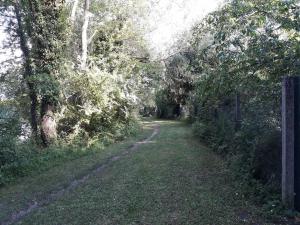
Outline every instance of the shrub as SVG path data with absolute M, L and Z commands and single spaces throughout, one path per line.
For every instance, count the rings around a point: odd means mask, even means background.
M 166 89 L 164 89 L 157 92 L 155 100 L 157 108 L 157 117 L 159 118 L 172 119 L 179 115 L 180 114 L 178 111 L 178 105 L 175 101 L 174 98 L 171 97 L 169 91 Z
M 58 163 L 62 163 L 68 160 L 75 159 L 102 149 L 106 146 L 117 141 L 123 140 L 125 137 L 137 134 L 140 128 L 140 125 L 134 117 L 129 117 L 125 120 L 120 121 L 116 120 L 112 122 L 102 124 L 102 117 L 94 115 L 92 121 L 94 126 L 90 133 L 86 132 L 84 129 L 80 129 L 75 138 L 70 142 L 66 142 L 65 139 L 60 140 L 57 144 L 41 150 L 40 147 L 34 144 L 30 140 L 21 143 L 17 141 L 21 131 L 20 123 L 18 117 L 9 110 L 6 114 L 2 112 L 0 131 L 0 163 L 0 186 L 4 185 L 13 181 L 19 177 L 26 176 L 33 173 L 44 171 L 52 167 Z
M 19 117 L 14 108 L 8 105 L 0 105 L 0 167 L 4 166 L 5 164 L 13 162 L 16 154 L 16 144 L 18 136 L 21 134 L 21 124 L 19 120 Z
M 210 140 L 213 138 L 214 134 L 213 127 L 209 125 L 199 121 L 196 121 L 196 122 L 192 124 L 192 128 L 194 135 L 207 143 L 210 143 Z
M 280 192 L 281 166 L 281 132 L 276 126 L 266 113 L 256 116 L 253 108 L 248 114 L 244 111 L 244 119 L 240 130 L 235 130 L 234 123 L 229 114 L 219 112 L 217 117 L 211 117 L 211 119 L 202 119 L 200 115 L 197 121 L 192 125 L 194 134 L 211 147 L 212 149 L 226 157 L 233 173 L 243 186 L 245 193 L 252 194 L 257 199 L 265 203 L 274 200 L 274 196 L 278 196 Z

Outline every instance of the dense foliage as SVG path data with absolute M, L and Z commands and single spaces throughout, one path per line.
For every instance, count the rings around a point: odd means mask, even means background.
M 184 55 L 187 60 L 187 66 L 183 67 L 179 61 L 172 65 L 173 59 L 168 59 L 172 68 L 170 77 L 179 82 L 184 91 L 175 82 L 166 82 L 171 86 L 164 90 L 164 99 L 159 98 L 160 105 L 166 106 L 170 103 L 179 103 L 189 109 L 189 117 L 192 122 L 195 134 L 221 154 L 229 158 L 232 166 L 241 181 L 253 191 L 256 197 L 264 198 L 280 192 L 281 166 L 281 84 L 283 76 L 298 76 L 300 72 L 300 10 L 298 1 L 290 1 L 270 0 L 264 1 L 242 0 L 234 0 L 228 2 L 220 9 L 210 14 L 202 21 L 194 26 L 191 32 L 189 43 L 186 50 L 178 53 L 177 57 Z M 187 68 L 188 72 L 183 72 L 184 76 L 177 76 L 176 67 Z M 188 76 L 193 73 L 191 83 L 187 83 L 182 79 Z M 172 88 L 178 92 L 172 95 Z M 168 110 L 173 110 L 172 105 Z
M 150 60 L 150 53 L 135 22 L 141 18 L 144 9 L 142 1 L 134 0 L 102 1 L 80 0 L 59 1 L 17 0 L 15 1 L 1 1 L 0 10 L 8 35 L 7 46 L 16 51 L 12 58 L 2 62 L 1 76 L 0 129 L 0 185 L 11 180 L 15 175 L 24 175 L 30 170 L 43 167 L 43 159 L 50 160 L 72 157 L 71 145 L 87 150 L 91 146 L 104 144 L 119 140 L 138 130 L 136 119 L 138 112 L 144 116 L 156 115 L 160 118 L 187 118 L 192 122 L 195 135 L 212 147 L 215 151 L 226 157 L 244 185 L 250 187 L 263 199 L 279 192 L 281 171 L 281 145 L 280 141 L 281 125 L 281 82 L 283 76 L 300 76 L 300 6 L 297 0 L 284 1 L 278 0 L 231 0 L 196 24 L 187 36 L 177 43 L 178 52 L 164 59 Z M 75 150 L 75 156 L 85 153 Z
M 191 92 L 194 88 L 195 75 L 190 71 L 190 67 L 192 56 L 189 52 L 181 52 L 171 56 L 165 60 L 164 59 L 165 70 L 162 76 L 160 83 L 159 91 L 157 91 L 156 96 L 157 116 L 160 118 L 177 118 L 184 115 L 186 111 L 185 106 L 187 105 L 187 101 Z
M 142 90 L 153 90 L 151 83 L 157 76 L 157 66 L 149 62 L 149 54 L 141 35 L 132 22 L 142 15 L 143 10 L 141 2 L 129 1 L 92 1 L 88 0 L 58 1 L 16 0 L 18 1 L 1 1 L 0 10 L 7 33 L 7 48 L 15 52 L 9 60 L 2 62 L 1 79 L 1 117 L 0 184 L 7 182 L 12 176 L 26 174 L 26 168 L 33 168 L 42 167 L 43 153 L 51 160 L 57 157 L 56 145 L 63 149 L 61 155 L 68 154 L 69 146 L 90 146 L 100 142 L 104 144 L 119 140 L 137 131 L 138 127 L 136 115 L 141 101 L 145 96 Z M 42 146 L 48 147 L 41 151 Z

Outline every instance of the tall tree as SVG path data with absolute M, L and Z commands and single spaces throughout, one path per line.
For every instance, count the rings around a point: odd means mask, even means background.
M 57 137 L 56 130 L 55 109 L 58 103 L 59 93 L 59 87 L 57 79 L 60 72 L 60 61 L 62 54 L 64 31 L 64 23 L 66 22 L 61 20 L 61 16 L 63 12 L 63 0 L 40 1 L 36 0 L 28 0 L 30 20 L 31 24 L 30 25 L 31 43 L 32 63 L 34 66 L 34 76 L 31 80 L 36 84 L 36 88 L 40 98 L 40 116 L 41 120 L 40 125 L 42 143 L 47 146 Z
M 76 12 L 78 7 L 79 1 L 80 0 L 74 0 L 74 1 L 71 13 L 70 19 L 73 26 L 74 26 L 76 18 Z
M 23 55 L 24 67 L 24 76 L 23 74 L 24 79 L 27 83 L 29 90 L 29 94 L 31 102 L 31 125 L 32 131 L 36 139 L 37 139 L 38 135 L 38 128 L 37 107 L 38 103 L 36 91 L 34 82 L 30 79 L 33 75 L 32 61 L 31 58 L 30 53 L 30 49 L 28 45 L 29 41 L 27 35 L 28 31 L 26 31 L 26 26 L 24 26 L 24 18 L 22 18 L 20 1 L 19 0 L 15 0 L 13 4 L 15 14 L 17 23 L 17 32 L 19 39 L 20 43 L 20 47 L 22 51 Z
M 84 5 L 84 14 L 82 30 L 82 48 L 81 65 L 81 69 L 84 70 L 85 70 L 87 65 L 88 49 L 88 30 L 90 15 L 89 8 L 90 10 L 90 0 L 85 0 Z

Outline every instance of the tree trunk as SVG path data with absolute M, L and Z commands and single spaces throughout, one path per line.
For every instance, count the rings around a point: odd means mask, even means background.
M 30 108 L 31 114 L 30 119 L 31 117 L 31 126 L 33 135 L 36 139 L 37 141 L 38 137 L 38 133 L 37 104 L 38 104 L 37 95 L 35 90 L 34 83 L 29 79 L 33 74 L 33 70 L 31 66 L 30 49 L 29 51 L 27 36 L 26 38 L 26 33 L 23 26 L 22 19 L 20 11 L 20 5 L 18 0 L 16 0 L 14 6 L 15 13 L 17 22 L 18 28 L 17 32 L 20 40 L 20 47 L 23 54 L 24 62 L 24 73 L 23 75 L 24 79 L 27 83 L 29 90 L 29 94 L 31 102 L 31 106 Z
M 41 138 L 44 145 L 47 146 L 55 141 L 57 137 L 57 126 L 54 115 L 54 107 L 45 97 L 43 100 L 42 98 L 41 113 Z
M 80 0 L 74 0 L 74 4 L 73 5 L 70 19 L 72 24 L 72 26 L 74 26 L 76 17 L 76 12 L 78 7 L 79 1 Z
M 87 36 L 89 21 L 89 16 L 90 18 L 89 12 L 90 4 L 90 0 L 85 0 L 84 11 L 84 20 L 82 28 L 82 50 L 81 65 L 81 69 L 84 70 L 85 70 L 87 65 L 88 47 L 88 40 Z
M 38 135 L 38 123 L 37 110 L 38 102 L 37 95 L 35 91 L 34 85 L 30 82 L 28 82 L 28 84 L 30 91 L 31 107 L 30 111 L 31 113 L 31 124 L 33 136 L 34 136 L 36 141 L 38 141 L 39 140 Z
M 59 18 L 64 0 L 49 0 L 45 1 L 31 0 L 31 7 L 32 5 L 31 13 L 33 26 L 32 27 L 33 30 L 31 40 L 32 38 L 32 50 L 31 50 L 33 61 L 35 68 L 35 74 L 43 81 L 36 84 L 41 97 L 40 114 L 40 130 L 42 143 L 46 146 L 50 145 L 57 137 L 55 116 L 54 112 L 59 98 L 59 83 L 55 80 L 60 70 L 60 66 L 61 48 L 52 43 L 56 43 L 58 44 L 63 42 L 62 35 L 63 35 L 63 31 L 59 24 Z

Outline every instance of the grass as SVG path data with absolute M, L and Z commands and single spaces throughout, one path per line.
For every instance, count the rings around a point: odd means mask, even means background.
M 240 192 L 234 189 L 234 183 L 227 169 L 223 160 L 192 138 L 190 127 L 179 122 L 163 121 L 155 121 L 161 125 L 160 134 L 149 143 L 139 146 L 139 150 L 114 162 L 102 172 L 91 177 L 84 183 L 54 202 L 33 212 L 17 224 L 47 224 L 110 225 L 153 225 L 168 224 L 205 225 L 272 224 L 263 221 L 258 214 L 259 209 L 241 197 Z M 30 199 L 43 197 L 52 190 L 67 184 L 76 177 L 86 173 L 96 164 L 102 161 L 109 156 L 117 153 L 138 139 L 139 138 L 116 144 L 96 154 L 65 163 L 38 176 L 25 178 L 15 185 L 0 190 L 0 220 L 13 211 L 22 207 Z M 149 134 L 149 130 L 139 135 Z
M 151 133 L 151 129 L 147 126 L 144 126 L 144 129 L 139 134 L 128 139 L 122 142 L 111 145 L 105 148 L 101 146 L 97 149 L 96 147 L 87 152 L 80 158 L 76 155 L 76 157 L 62 160 L 59 159 L 50 161 L 38 171 L 31 171 L 30 176 L 23 177 L 19 178 L 11 184 L 0 188 L 0 221 L 6 220 L 8 215 L 17 210 L 20 210 L 27 207 L 28 202 L 37 201 L 44 198 L 48 194 L 67 186 L 71 181 L 84 175 L 93 169 L 96 165 L 100 164 L 110 157 L 119 153 L 130 146 L 138 140 L 140 140 L 146 137 Z
M 57 143 L 46 148 L 41 148 L 41 146 L 34 144 L 29 140 L 24 143 L 18 143 L 10 140 L 15 137 L 5 136 L 0 140 L 1 144 L 0 148 L 3 147 L 0 152 L 0 188 L 3 186 L 12 184 L 21 177 L 28 176 L 34 176 L 48 170 L 65 162 L 77 159 L 100 151 L 104 148 L 113 143 L 119 142 L 127 137 L 133 136 L 141 131 L 139 121 L 131 120 L 126 126 L 121 124 L 115 127 L 111 127 L 110 132 L 106 132 L 98 133 L 98 137 L 91 138 L 87 139 L 86 137 L 81 138 L 77 138 L 70 144 L 65 143 L 62 139 Z

